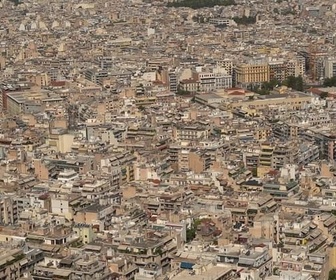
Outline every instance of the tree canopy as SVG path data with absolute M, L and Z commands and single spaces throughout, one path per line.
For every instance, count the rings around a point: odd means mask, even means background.
M 336 270 L 334 269 L 333 269 L 329 271 L 329 275 L 328 280 L 336 280 Z
M 332 77 L 330 78 L 326 78 L 324 81 L 323 85 L 326 87 L 331 87 L 336 86 L 336 77 Z
M 284 85 L 298 91 L 303 91 L 304 89 L 304 85 L 303 78 L 300 76 L 296 77 L 292 76 L 290 76 L 283 82 L 283 86 Z
M 233 17 L 233 20 L 238 24 L 245 25 L 252 24 L 256 23 L 256 17 L 252 16 L 246 17 L 245 15 L 242 17 Z
M 303 79 L 300 75 L 299 77 L 289 76 L 287 79 L 282 82 L 275 79 L 274 79 L 269 82 L 265 82 L 259 85 L 254 85 L 256 86 L 251 85 L 251 86 L 247 88 L 252 91 L 262 95 L 266 95 L 277 86 L 279 86 L 283 85 L 291 88 L 298 91 L 303 91 L 304 89 L 304 84 Z

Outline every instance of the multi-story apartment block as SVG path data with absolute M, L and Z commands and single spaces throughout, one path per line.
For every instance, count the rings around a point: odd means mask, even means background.
M 58 256 L 54 258 L 47 259 L 50 263 L 42 263 L 35 267 L 32 275 L 32 279 L 34 280 L 71 279 L 82 279 L 89 280 L 87 279 L 108 280 L 116 280 L 115 275 L 114 277 L 104 262 L 98 259 L 98 257 L 86 254 L 80 255 L 72 255 L 65 258 Z
M 264 279 L 268 276 L 272 274 L 272 258 L 268 252 L 267 248 L 261 249 L 257 248 L 251 249 L 247 249 L 239 247 L 231 246 L 227 246 L 223 248 L 223 252 L 220 252 L 217 256 L 217 262 L 223 265 L 230 267 L 234 267 L 242 273 L 248 277 L 249 274 L 252 279 Z
M 85 75 L 85 79 L 96 84 L 102 85 L 103 80 L 109 76 L 107 70 L 94 68 L 92 69 L 90 69 L 86 70 Z
M 270 67 L 267 63 L 259 64 L 256 63 L 248 64 L 243 63 L 236 66 L 235 73 L 236 77 L 235 80 L 237 84 L 244 84 L 242 85 L 251 84 L 256 84 L 270 81 Z
M 207 127 L 199 125 L 178 125 L 173 128 L 173 138 L 177 140 L 203 140 L 208 138 L 209 136 L 209 130 Z
M 104 70 L 107 70 L 113 68 L 114 63 L 113 62 L 113 58 L 111 57 L 104 56 L 100 56 L 96 58 L 95 61 L 98 67 Z
M 318 145 L 321 157 L 324 159 L 330 160 L 334 160 L 336 157 L 336 136 L 332 129 L 326 129 L 328 130 L 310 128 L 303 132 L 303 138 L 309 141 L 314 142 Z
M 199 89 L 200 91 L 209 92 L 217 89 L 230 88 L 232 87 L 232 76 L 228 74 L 224 68 L 220 68 L 218 67 L 212 69 L 208 72 L 209 71 L 202 71 L 198 73 Z
M 178 86 L 177 76 L 175 72 L 176 71 L 169 71 L 168 74 L 168 87 L 170 92 L 177 92 Z
M 328 57 L 325 61 L 325 78 L 329 78 L 336 77 L 336 58 L 330 57 Z
M 285 61 L 281 60 L 273 60 L 269 61 L 270 76 L 270 80 L 276 80 L 280 82 L 285 80 L 287 76 L 286 69 L 286 65 Z
M 227 74 L 232 76 L 233 74 L 233 61 L 229 59 L 224 59 L 217 61 L 217 66 L 224 68 L 226 70 Z
M 151 263 L 155 263 L 159 265 L 165 270 L 170 264 L 170 254 L 176 253 L 177 249 L 177 244 L 174 238 L 166 235 L 161 237 L 160 239 L 152 240 L 142 240 L 141 237 L 135 239 L 131 242 L 125 242 L 117 247 L 117 252 L 120 254 L 124 254 L 127 256 L 132 256 L 134 261 L 137 266 L 142 267 Z
M 196 92 L 200 91 L 200 84 L 198 80 L 196 79 L 185 79 L 180 81 L 179 84 L 180 89 L 184 90 L 185 91 L 192 92 Z
M 4 248 L 1 255 L 0 270 L 0 278 L 5 279 L 12 280 L 19 279 L 22 277 L 30 275 L 30 272 L 35 264 L 43 259 L 43 255 L 42 251 L 38 250 L 29 254 L 25 254 L 23 249 L 19 248 L 16 249 L 12 248 Z
M 15 224 L 18 220 L 18 215 L 19 215 L 18 211 L 18 207 L 16 199 L 13 197 L 7 196 L 4 196 L 0 197 L 0 224 L 5 225 L 11 224 Z

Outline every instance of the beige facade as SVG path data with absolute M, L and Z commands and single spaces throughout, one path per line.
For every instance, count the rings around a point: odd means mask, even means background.
M 41 159 L 35 159 L 34 162 L 35 175 L 37 178 L 38 179 L 44 181 L 49 179 L 49 172 L 48 168 Z
M 270 107 L 271 106 L 284 106 L 289 110 L 300 109 L 304 107 L 305 105 L 309 105 L 312 101 L 312 97 L 310 96 L 299 95 L 293 96 L 283 95 L 282 97 L 276 98 L 267 98 L 254 100 L 250 100 L 245 102 L 234 102 L 230 105 L 232 109 L 234 109 L 244 107 L 248 107 L 258 109 L 265 109 Z
M 50 147 L 53 150 L 57 152 L 64 153 L 66 153 L 71 152 L 71 148 L 74 140 L 74 135 L 70 134 L 50 134 L 49 137 L 46 142 Z
M 270 68 L 268 64 L 242 64 L 237 66 L 236 71 L 236 82 L 240 84 L 260 83 L 264 82 L 268 82 L 270 79 Z

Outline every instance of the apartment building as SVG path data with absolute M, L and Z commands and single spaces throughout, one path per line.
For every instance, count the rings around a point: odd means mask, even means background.
M 40 112 L 44 106 L 52 105 L 60 103 L 64 100 L 56 94 L 52 92 L 44 90 L 39 91 L 17 92 L 6 93 L 5 103 L 7 103 L 2 105 L 7 109 L 7 112 L 11 115 L 18 115 L 25 112 Z
M 170 92 L 172 92 L 176 93 L 178 88 L 178 85 L 177 76 L 175 72 L 176 71 L 169 71 L 168 74 L 168 87 Z
M 76 187 L 81 191 L 81 196 L 91 201 L 93 201 L 100 200 L 102 204 L 110 204 L 112 205 L 120 203 L 119 185 L 117 184 L 113 186 L 111 186 L 111 180 L 103 179 L 99 179 L 101 180 L 87 180 L 84 184 L 78 183 Z M 112 185 L 113 183 L 113 176 L 112 179 Z
M 276 80 L 280 82 L 284 81 L 287 77 L 287 69 L 286 64 L 284 60 L 272 60 L 270 61 L 269 62 L 270 76 L 270 80 Z
M 4 225 L 13 224 L 17 223 L 19 214 L 18 209 L 18 205 L 16 199 L 13 197 L 5 196 L 1 196 L 0 199 L 0 224 Z
M 213 91 L 218 89 L 231 88 L 232 86 L 232 76 L 228 74 L 226 70 L 224 68 L 216 67 L 217 68 L 209 69 L 210 71 L 203 71 L 198 72 L 199 90 L 201 91 L 208 92 Z
M 267 248 L 263 248 L 257 247 L 249 250 L 238 246 L 230 245 L 224 247 L 222 252 L 217 255 L 217 262 L 228 267 L 235 268 L 248 277 L 249 274 L 252 279 L 264 279 L 268 276 L 272 274 L 272 258 L 269 253 Z
M 295 181 L 285 182 L 280 180 L 277 181 L 271 181 L 264 183 L 263 192 L 269 194 L 273 196 L 275 200 L 283 200 L 288 199 L 298 194 L 300 190 L 300 188 L 299 183 Z
M 113 154 L 108 157 L 102 157 L 100 161 L 99 168 L 101 170 L 112 175 L 110 179 L 113 186 L 115 186 L 129 182 L 134 181 L 134 166 L 133 162 L 136 158 L 135 156 L 127 152 L 123 152 L 125 153 Z
M 196 92 L 200 91 L 200 83 L 198 79 L 184 79 L 179 82 L 179 88 L 182 90 L 190 92 Z
M 73 214 L 73 219 L 75 223 L 79 224 L 98 225 L 100 230 L 104 230 L 108 228 L 111 222 L 111 218 L 114 212 L 113 206 L 111 205 L 105 205 L 93 204 L 89 206 L 82 209 L 78 209 L 74 215 Z
M 51 194 L 51 202 L 50 200 L 51 211 L 56 214 L 66 217 L 68 219 L 72 219 L 73 217 L 74 212 L 74 208 L 73 206 L 77 204 L 79 201 L 79 195 L 58 194 L 57 193 L 55 194 Z
M 73 134 L 69 134 L 67 130 L 63 129 L 50 129 L 49 137 L 46 141 L 46 144 L 50 146 L 51 150 L 53 150 L 58 153 L 67 153 L 71 151 L 71 147 L 73 143 L 74 139 L 74 135 Z
M 102 85 L 104 79 L 108 78 L 109 75 L 107 70 L 103 69 L 93 68 L 85 71 L 85 76 L 84 74 L 85 79 L 86 79 L 91 82 L 95 84 L 97 84 Z
M 231 26 L 235 26 L 237 25 L 234 20 L 227 18 L 210 18 L 209 21 L 209 23 L 216 25 Z
M 299 125 L 294 124 L 290 123 L 286 123 L 282 121 L 278 121 L 280 122 L 273 123 L 272 126 L 272 132 L 274 136 L 275 137 L 279 139 L 284 141 L 290 139 L 294 139 L 298 138 L 299 134 Z
M 230 59 L 221 59 L 223 60 L 218 60 L 217 63 L 218 66 L 224 68 L 226 71 L 228 75 L 232 76 L 233 74 L 233 61 Z
M 264 64 L 240 64 L 236 66 L 235 73 L 236 77 L 235 79 L 237 84 L 249 84 L 258 83 L 269 82 L 270 80 L 270 66 L 266 63 Z
M 325 61 L 325 78 L 329 78 L 336 77 L 336 58 L 331 57 L 327 57 Z
M 178 125 L 173 128 L 173 138 L 177 140 L 203 140 L 208 138 L 210 132 L 208 128 L 204 126 L 198 125 Z
M 2 248 L 1 258 L 0 265 L 0 279 L 5 279 L 12 280 L 19 279 L 24 276 L 28 274 L 29 276 L 29 271 L 33 265 L 42 260 L 43 258 L 42 252 L 36 249 L 36 253 L 32 252 L 31 257 L 27 256 L 21 248 Z
M 272 169 L 279 169 L 283 167 L 287 164 L 296 164 L 300 166 L 304 166 L 319 159 L 319 147 L 318 145 L 307 142 L 300 143 L 296 142 L 288 142 L 286 143 L 274 145 L 274 150 L 272 156 Z
M 116 145 L 124 139 L 126 135 L 126 129 L 116 128 L 115 128 L 110 125 L 88 125 L 86 128 L 86 136 L 87 140 L 93 139 L 95 138 L 99 138 L 103 141 L 110 144 Z
M 211 158 L 210 154 L 205 151 L 199 151 L 191 149 L 183 149 L 179 151 L 178 156 L 178 169 L 181 171 L 188 171 L 190 170 L 196 173 L 201 173 L 209 169 L 211 164 Z
M 153 239 L 144 240 L 140 237 L 136 238 L 136 239 L 129 243 L 120 244 L 117 248 L 117 252 L 121 254 L 127 255 L 132 257 L 134 261 L 137 266 L 142 267 L 151 263 L 156 263 L 164 269 L 170 266 L 170 254 L 176 253 L 177 249 L 176 241 L 174 241 L 174 238 L 164 234 L 159 238 L 155 238 L 153 235 Z
M 93 242 L 96 236 L 96 234 L 95 234 L 92 226 L 87 224 L 83 224 L 79 223 L 74 225 L 73 228 L 74 235 L 78 236 L 79 240 L 84 244 L 87 244 Z
M 333 131 L 333 128 L 327 129 L 310 128 L 303 132 L 303 138 L 308 141 L 314 142 L 319 148 L 320 153 L 322 157 L 323 158 L 329 160 L 334 160 L 336 157 L 336 146 L 335 142 L 336 140 L 336 136 Z
M 108 268 L 105 263 L 98 259 L 98 257 L 87 254 L 83 254 L 79 255 L 71 255 L 67 257 L 58 257 L 55 262 L 43 263 L 35 266 L 33 271 L 32 276 L 34 280 L 38 280 L 67 279 L 69 280 L 74 279 L 82 279 L 86 280 L 90 279 L 105 280 L 115 280 L 116 276 L 112 274 Z
M 259 167 L 264 167 L 271 168 L 272 166 L 272 158 L 274 150 L 274 147 L 273 147 L 269 145 L 265 144 L 261 146 L 261 150 L 259 156 Z
M 95 61 L 98 67 L 105 70 L 113 68 L 114 64 L 113 62 L 113 58 L 112 57 L 104 56 L 99 56 L 95 58 Z
M 19 73 L 19 77 L 22 78 L 23 78 L 30 82 L 39 86 L 40 87 L 42 87 L 50 85 L 51 81 L 51 77 L 46 72 L 28 71 L 23 71 Z

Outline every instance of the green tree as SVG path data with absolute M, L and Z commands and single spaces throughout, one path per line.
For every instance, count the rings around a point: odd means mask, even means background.
M 190 91 L 184 90 L 182 89 L 180 85 L 179 85 L 177 89 L 177 90 L 176 94 L 179 95 L 189 95 L 190 93 Z
M 259 85 L 255 85 L 255 86 L 252 85 L 248 86 L 248 89 L 261 95 L 268 95 L 272 89 L 273 90 L 277 85 L 281 85 L 281 82 L 277 81 L 276 79 L 272 79 L 270 82 L 265 82 Z
M 326 99 L 328 97 L 328 93 L 326 92 L 322 92 L 320 95 L 321 100 L 322 99 Z
M 284 85 L 298 91 L 303 91 L 304 89 L 304 85 L 303 78 L 300 76 L 296 77 L 294 76 L 290 76 L 283 82 L 283 86 Z
M 256 23 L 256 17 L 250 16 L 251 17 L 246 17 L 245 15 L 242 17 L 234 17 L 233 19 L 237 24 L 246 25 L 252 24 Z
M 329 275 L 328 280 L 336 280 L 336 270 L 334 269 L 333 269 L 329 271 Z
M 195 220 L 194 220 L 191 226 L 189 227 L 191 228 L 187 228 L 186 232 L 186 236 L 187 242 L 191 242 L 196 236 L 197 228 L 200 224 L 201 222 L 201 220 L 197 219 Z
M 323 85 L 326 87 L 331 87 L 336 86 L 336 77 L 332 77 L 330 78 L 326 78 L 324 81 Z

